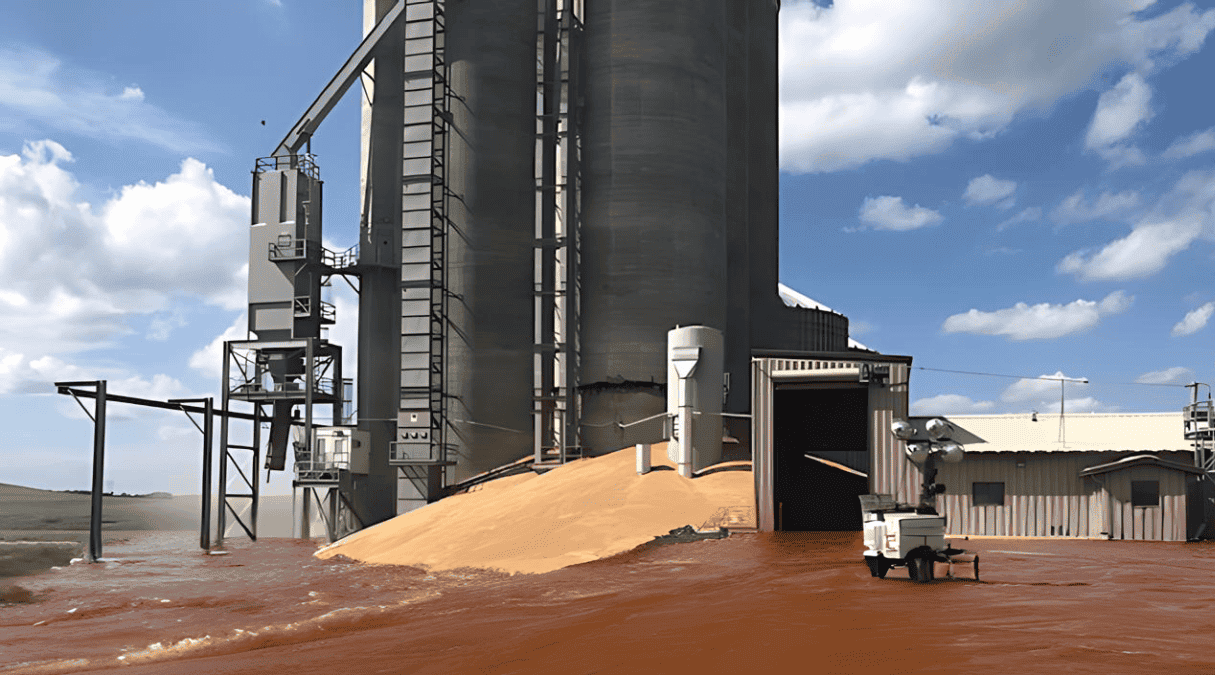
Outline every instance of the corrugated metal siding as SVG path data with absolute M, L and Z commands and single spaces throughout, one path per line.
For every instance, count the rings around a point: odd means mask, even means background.
M 754 358 L 752 368 L 753 466 L 756 488 L 756 520 L 759 531 L 771 531 L 775 529 L 773 457 L 773 403 L 776 381 L 812 381 L 817 373 L 859 368 L 860 361 L 825 359 L 771 358 Z M 895 493 L 901 501 L 908 501 L 918 497 L 920 471 L 904 458 L 889 428 L 893 418 L 907 415 L 909 365 L 901 362 L 879 362 L 890 367 L 889 386 L 873 386 L 869 388 L 870 427 L 869 431 L 870 471 L 869 482 L 871 492 Z M 844 508 L 859 508 L 859 503 Z
M 1107 532 L 1113 538 L 1185 541 L 1185 477 L 1181 472 L 1153 467 L 1134 467 L 1090 479 L 1079 478 L 1080 470 L 1116 459 L 1119 453 L 1073 453 L 1045 455 L 1036 454 L 969 455 L 960 464 L 943 465 L 937 479 L 948 487 L 938 503 L 947 520 L 947 533 L 952 536 L 1014 536 L 1105 537 Z M 1161 506 L 1134 508 L 1130 506 L 1130 480 L 1160 480 Z M 971 503 L 973 482 L 1004 482 L 1005 502 L 1003 506 L 975 506 Z M 1166 458 L 1185 462 L 1184 453 L 1161 453 Z M 1016 462 L 1024 462 L 1025 466 L 1019 469 Z
M 894 494 L 897 501 L 910 503 L 918 500 L 922 474 L 919 469 L 905 458 L 902 444 L 890 432 L 890 426 L 895 418 L 905 418 L 908 414 L 908 386 L 910 367 L 904 363 L 891 364 L 890 386 L 882 388 L 872 388 L 870 398 L 872 415 L 870 429 L 871 455 L 870 488 L 873 493 Z
M 752 359 L 752 454 L 756 501 L 756 526 L 759 531 L 774 531 L 773 455 L 773 401 L 774 389 L 770 373 L 771 366 L 768 359 Z
M 1186 532 L 1186 498 L 1185 475 L 1178 471 L 1149 466 L 1138 466 L 1106 474 L 1098 496 L 1107 502 L 1107 509 L 1111 513 L 1110 526 L 1110 537 L 1116 539 L 1185 541 Z M 1160 486 L 1160 505 L 1153 507 L 1134 507 L 1131 501 L 1131 480 L 1157 480 Z

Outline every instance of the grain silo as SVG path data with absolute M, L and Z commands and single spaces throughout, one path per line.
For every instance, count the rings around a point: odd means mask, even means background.
M 360 277 L 358 404 L 360 433 L 368 434 L 367 463 L 334 486 L 364 526 L 441 497 L 448 486 L 529 455 L 538 467 L 667 437 L 667 332 L 678 326 L 704 326 L 724 334 L 723 402 L 720 423 L 737 456 L 749 454 L 754 351 L 831 354 L 849 352 L 846 317 L 810 303 L 792 307 L 778 298 L 777 0 L 363 0 L 366 39 L 334 81 L 276 153 L 297 153 L 326 111 L 356 80 L 362 82 L 364 203 L 357 265 L 331 271 Z

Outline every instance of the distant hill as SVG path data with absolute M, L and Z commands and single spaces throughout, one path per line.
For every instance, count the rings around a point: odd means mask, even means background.
M 54 491 L 0 483 L 0 500 L 4 501 L 0 513 L 0 532 L 10 531 L 6 538 L 13 538 L 11 531 L 88 531 L 90 523 L 91 494 L 85 491 Z M 159 492 L 146 495 L 105 495 L 103 499 L 103 529 L 107 531 L 131 531 L 160 530 L 173 531 L 198 530 L 201 520 L 201 504 L 199 495 L 175 495 Z M 286 537 L 291 535 L 291 496 L 261 496 L 259 504 L 259 535 L 266 537 Z M 212 515 L 219 511 L 213 500 Z

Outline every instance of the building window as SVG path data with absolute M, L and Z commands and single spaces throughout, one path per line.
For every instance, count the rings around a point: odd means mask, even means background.
M 975 506 L 982 506 L 993 505 L 1000 506 L 1004 505 L 1004 492 L 1005 484 L 1002 482 L 972 482 L 973 499 L 972 504 Z
M 1131 489 L 1132 505 L 1136 507 L 1159 506 L 1160 502 L 1159 496 L 1159 481 L 1131 481 Z

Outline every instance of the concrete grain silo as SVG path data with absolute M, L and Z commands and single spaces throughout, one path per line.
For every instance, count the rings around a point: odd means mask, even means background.
M 586 168 L 583 203 L 582 324 L 583 444 L 595 452 L 609 451 L 661 433 L 662 422 L 625 431 L 608 423 L 637 420 L 666 411 L 666 333 L 676 325 L 704 325 L 726 332 L 728 279 L 726 197 L 727 189 L 726 0 L 704 0 L 696 3 L 642 0 L 626 2 L 588 2 L 586 20 Z
M 576 455 L 600 454 L 637 442 L 663 439 L 667 387 L 666 335 L 674 326 L 702 324 L 725 333 L 724 412 L 744 416 L 750 409 L 750 354 L 755 349 L 847 350 L 847 319 L 830 311 L 788 308 L 777 299 L 777 2 L 775 0 L 447 0 L 446 2 L 408 2 L 404 41 L 406 62 L 432 50 L 446 75 L 443 109 L 446 124 L 427 145 L 421 127 L 408 132 L 411 105 L 385 97 L 386 105 L 406 107 L 405 164 L 423 158 L 411 148 L 428 151 L 442 181 L 447 238 L 442 250 L 422 245 L 423 201 L 439 197 L 405 171 L 401 391 L 396 402 L 398 447 L 428 423 L 443 430 L 441 451 L 419 454 L 398 474 L 398 512 L 437 498 L 440 488 L 524 456 L 546 444 L 537 438 L 560 422 L 539 420 L 563 395 L 568 432 L 554 435 Z M 442 419 L 438 424 L 425 413 L 426 364 L 435 362 L 423 344 L 427 294 L 424 274 L 409 275 L 411 265 L 443 266 Z M 578 237 L 556 264 L 571 274 L 572 283 L 548 282 L 540 278 L 548 253 L 542 242 L 565 242 Z M 542 317 L 552 312 L 551 296 L 560 296 L 555 313 L 573 324 L 565 339 L 537 337 L 554 329 Z M 368 30 L 396 4 L 392 0 L 364 0 Z M 386 143 L 365 123 L 364 158 L 397 143 L 391 136 Z M 410 84 L 418 68 L 406 66 L 405 92 L 421 106 L 429 91 Z M 742 419 L 725 420 L 745 452 L 750 426 Z M 361 334 L 360 355 L 384 349 L 384 336 Z M 566 348 L 567 377 L 552 376 L 551 353 Z M 564 236 L 543 224 L 546 210 L 557 212 Z M 545 174 L 542 154 L 548 146 L 556 173 Z M 365 117 L 374 117 L 374 105 L 365 104 Z
M 455 482 L 517 459 L 532 449 L 533 249 L 536 204 L 533 177 L 533 154 L 536 119 L 536 0 L 506 0 L 491 2 L 447 2 L 447 56 L 452 90 L 448 186 L 451 194 L 448 287 L 450 294 L 448 352 L 449 417 Z
M 704 326 L 723 335 L 722 407 L 696 423 L 722 426 L 734 457 L 747 457 L 750 449 L 753 359 L 758 351 L 848 352 L 847 318 L 814 305 L 789 306 L 778 298 L 777 0 L 363 0 L 365 39 L 274 155 L 292 163 L 324 116 L 356 81 L 363 85 L 363 205 L 357 262 L 324 263 L 320 272 L 360 278 L 358 431 L 370 440 L 332 487 L 362 527 L 441 498 L 451 486 L 532 454 L 537 468 L 669 437 L 667 333 L 678 326 Z M 721 452 L 697 453 L 697 462 L 715 462 Z

